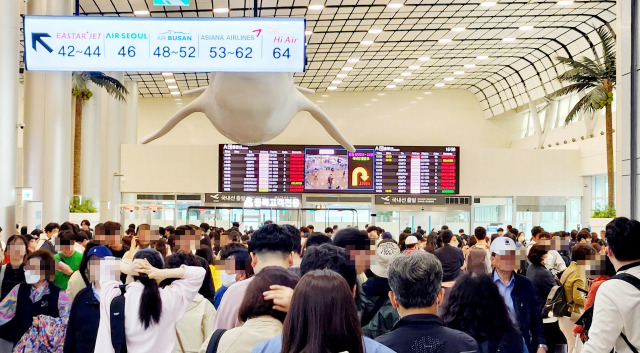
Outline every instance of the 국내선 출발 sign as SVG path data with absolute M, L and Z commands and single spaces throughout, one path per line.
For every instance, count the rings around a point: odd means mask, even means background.
M 305 64 L 305 20 L 301 18 L 240 18 L 209 19 L 193 18 L 168 19 L 164 18 L 137 18 L 24 16 L 25 58 L 26 69 L 40 71 L 174 71 L 209 72 L 303 72 Z

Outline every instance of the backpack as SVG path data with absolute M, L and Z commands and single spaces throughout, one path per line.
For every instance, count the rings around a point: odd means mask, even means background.
M 582 315 L 575 324 L 584 326 L 585 334 L 588 339 L 593 317 L 594 310 L 594 306 L 589 307 L 591 308 L 586 309 Z M 617 274 L 611 277 L 609 280 L 616 279 L 622 280 L 632 285 L 640 291 L 640 279 L 632 275 L 625 273 L 620 273 L 622 274 Z M 624 333 L 620 333 L 621 336 L 625 342 L 629 347 L 633 353 L 639 353 L 637 349 L 632 345 Z
M 466 269 L 468 273 L 478 273 L 487 274 L 487 268 L 490 267 L 487 263 L 487 250 L 478 247 L 475 245 L 468 250 L 467 265 Z
M 548 295 L 543 309 L 542 316 L 544 318 L 548 317 L 549 312 L 552 312 L 553 317 L 559 317 L 570 316 L 569 310 L 573 302 L 567 301 L 565 292 L 564 285 L 568 279 L 568 275 L 564 282 L 563 282 L 553 287 Z
M 219 343 L 222 336 L 226 331 L 226 329 L 217 329 L 212 335 L 212 336 L 207 347 L 206 353 L 216 353 L 218 348 Z
M 127 353 L 125 326 L 125 298 L 124 294 L 127 286 L 120 286 L 121 294 L 113 299 L 110 305 L 110 317 L 111 339 L 115 353 Z

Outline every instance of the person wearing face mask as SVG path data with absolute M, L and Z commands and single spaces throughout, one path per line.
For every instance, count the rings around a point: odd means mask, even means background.
M 249 255 L 247 248 L 240 244 L 234 243 L 223 247 L 220 253 L 223 266 L 223 270 L 220 274 L 221 282 L 221 287 L 216 292 L 214 298 L 214 305 L 217 310 L 227 289 L 234 283 L 244 280 L 253 276 L 253 268 L 251 267 Z
M 100 285 L 99 281 L 100 271 L 100 263 L 104 258 L 113 256 L 111 252 L 106 246 L 97 246 L 90 244 L 87 252 L 82 262 L 78 271 L 82 278 L 85 284 L 84 289 L 80 290 L 76 296 L 71 307 L 69 320 L 63 353 L 86 352 L 93 352 L 95 348 L 95 343 L 98 330 L 98 325 L 100 318 Z
M 25 283 L 17 284 L 0 303 L 0 330 L 12 345 L 16 343 L 15 352 L 46 350 L 56 352 L 62 348 L 71 305 L 65 292 L 53 283 L 55 272 L 55 262 L 49 251 L 39 250 L 28 255 L 25 261 Z

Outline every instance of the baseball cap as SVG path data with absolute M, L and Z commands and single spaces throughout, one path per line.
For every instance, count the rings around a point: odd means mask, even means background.
M 495 239 L 491 244 L 490 250 L 492 254 L 494 253 L 498 255 L 507 255 L 509 251 L 515 254 L 516 246 L 515 242 L 511 239 L 505 236 L 502 236 Z
M 411 234 L 417 238 L 420 243 L 420 241 L 422 242 L 426 241 L 424 237 L 421 233 L 418 232 Z
M 96 246 L 90 249 L 88 253 L 87 252 L 87 257 L 96 256 L 100 257 L 98 258 L 103 258 L 113 256 L 112 253 L 107 247 L 100 245 L 101 246 Z
M 380 243 L 376 249 L 375 256 L 374 260 L 371 266 L 371 270 L 376 276 L 384 278 L 388 278 L 388 268 L 390 263 L 394 258 L 400 254 L 400 249 L 396 243 L 390 241 L 386 242 Z
M 412 236 L 408 236 L 405 240 L 405 245 L 410 245 L 417 244 L 418 242 L 418 240 L 416 236 L 410 235 Z
M 382 232 L 381 238 L 384 239 L 393 239 L 393 237 L 391 233 L 389 232 L 384 232 L 383 234 Z

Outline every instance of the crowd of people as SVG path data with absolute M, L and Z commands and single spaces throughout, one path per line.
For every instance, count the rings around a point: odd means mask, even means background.
M 93 227 L 85 220 L 81 225 L 48 223 L 43 230 L 19 229 L 2 244 L 0 276 L 0 352 L 197 353 L 392 353 L 502 352 L 515 353 L 567 352 L 571 353 L 638 352 L 640 342 L 640 272 L 640 222 L 620 217 L 608 224 L 604 233 L 595 234 L 586 229 L 551 234 L 538 226 L 532 228 L 530 237 L 510 226 L 491 235 L 481 226 L 468 235 L 461 229 L 456 235 L 444 225 L 440 230 L 407 229 L 396 237 L 375 225 L 365 229 L 329 227 L 317 233 L 312 225 L 300 228 L 268 222 L 258 229 L 241 231 L 237 222 L 228 230 L 204 224 L 162 228 L 140 223 L 123 229 L 119 223 L 105 222 Z

